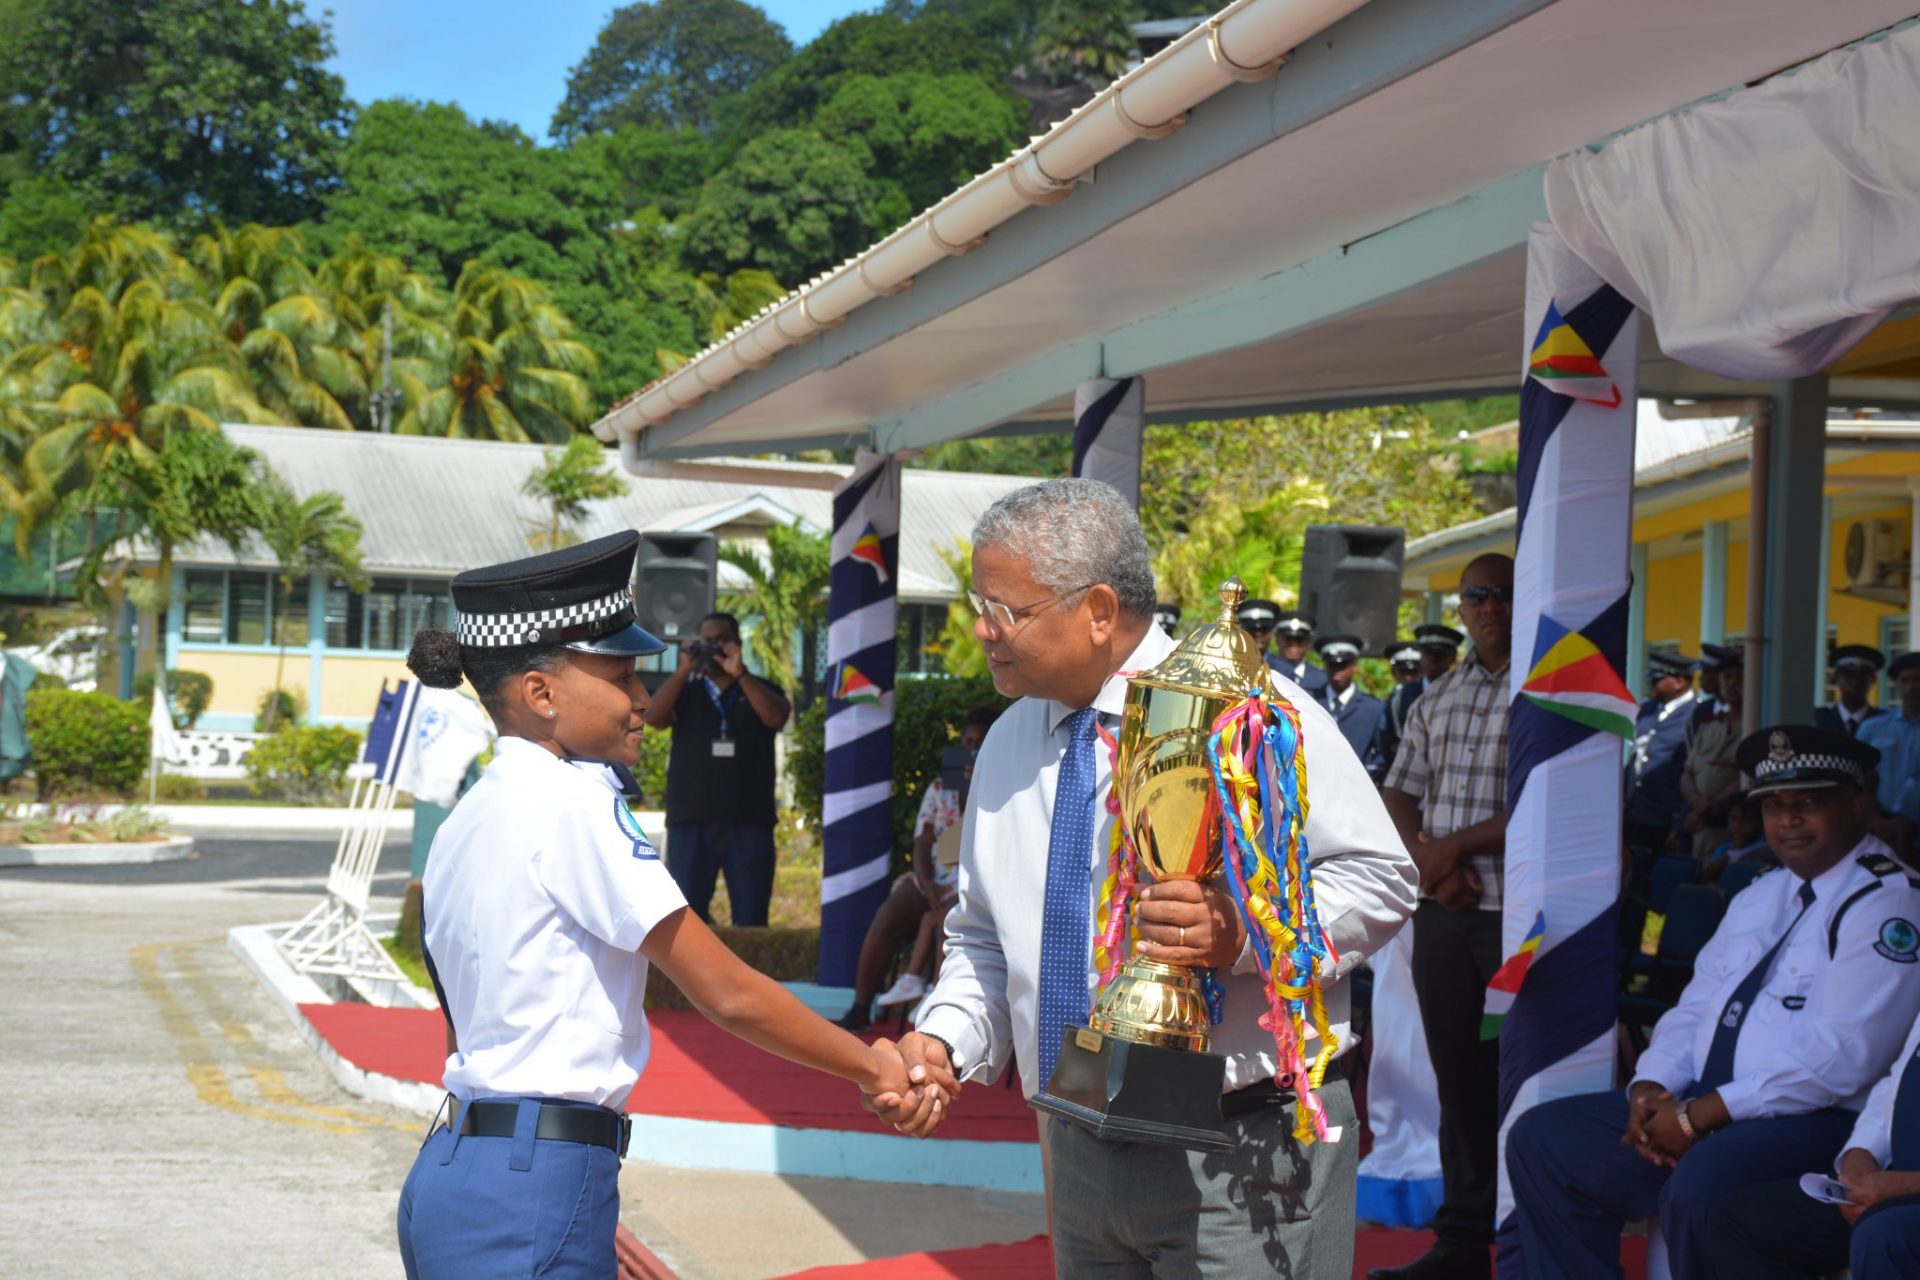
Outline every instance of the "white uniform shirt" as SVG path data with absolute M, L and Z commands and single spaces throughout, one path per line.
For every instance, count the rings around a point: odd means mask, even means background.
M 1805 1113 L 1833 1106 L 1857 1110 L 1920 1012 L 1920 895 L 1900 869 L 1879 876 L 1867 863 L 1887 866 L 1888 847 L 1869 835 L 1842 861 L 1812 881 L 1816 901 L 1794 929 L 1740 1029 L 1731 1082 L 1718 1091 L 1733 1121 Z M 1637 1065 L 1635 1081 L 1653 1081 L 1678 1094 L 1697 1081 L 1728 999 L 1799 913 L 1802 879 L 1783 869 L 1765 874 L 1733 898 L 1718 929 L 1696 957 L 1695 972 L 1676 1007 L 1662 1017 Z
M 917 1029 L 951 1043 L 963 1073 L 971 1079 L 996 1076 L 1014 1049 L 1027 1097 L 1039 1091 L 1036 1019 L 1048 846 L 1057 778 L 1067 745 L 1066 719 L 1076 709 L 1050 700 L 1023 698 L 994 722 L 976 761 L 963 828 L 958 902 L 948 917 L 945 959 L 937 986 L 924 1005 Z M 1308 837 L 1321 922 L 1339 956 L 1327 992 L 1328 1021 L 1343 1053 L 1349 1044 L 1347 973 L 1394 936 L 1415 906 L 1416 873 L 1372 782 L 1327 711 L 1282 677 L 1282 685 L 1301 715 L 1308 770 Z M 1212 1029 L 1212 1050 L 1226 1057 L 1225 1090 L 1232 1091 L 1272 1077 L 1278 1068 L 1273 1037 L 1256 1022 L 1269 1010 L 1248 949 L 1224 982 L 1225 1021 Z M 1092 920 L 1105 877 L 1113 817 L 1104 807 L 1111 779 L 1108 750 L 1096 741 L 1096 819 L 1091 847 Z M 1136 672 L 1154 666 L 1176 646 L 1158 627 L 1151 627 L 1122 669 Z M 1104 684 L 1093 702 L 1108 729 L 1117 731 L 1125 701 L 1127 679 L 1117 674 Z M 1096 984 L 1090 941 L 1087 981 L 1090 1007 Z M 1319 1045 L 1310 1032 L 1305 1053 L 1310 1061 Z
M 1891 1164 L 1891 1128 L 1894 1106 L 1902 1077 L 1910 1061 L 1920 1049 L 1920 1022 L 1916 1022 L 1887 1073 L 1873 1087 L 1841 1152 L 1857 1147 L 1871 1154 L 1880 1168 L 1885 1169 Z M 1839 1159 L 1834 1166 L 1839 1169 Z
M 686 903 L 604 766 L 568 763 L 521 737 L 502 737 L 484 777 L 459 802 L 434 839 L 424 879 L 425 938 L 457 1035 L 458 1050 L 446 1061 L 445 1087 L 458 1098 L 535 1094 L 620 1108 L 648 1061 L 649 1039 L 643 1004 L 649 965 L 636 951 L 653 926 Z

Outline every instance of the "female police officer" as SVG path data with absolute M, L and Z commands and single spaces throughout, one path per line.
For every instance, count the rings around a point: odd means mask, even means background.
M 452 582 L 459 632 L 422 631 L 407 663 L 425 683 L 443 688 L 469 679 L 500 731 L 495 760 L 436 835 L 425 878 L 424 949 L 449 1026 L 448 1087 L 452 1118 L 426 1140 L 403 1189 L 397 1221 L 408 1277 L 578 1276 L 604 1280 L 616 1271 L 617 1173 L 627 1131 L 620 1111 L 646 1064 L 650 1042 L 642 1002 L 651 960 L 714 1022 L 770 1052 L 858 1083 L 886 1117 L 910 1131 L 950 1100 L 958 1086 L 907 1071 L 888 1041 L 869 1046 L 808 1011 L 785 988 L 745 966 L 693 915 L 627 806 L 647 702 L 633 659 L 665 647 L 636 624 L 629 582 L 638 536 L 626 532 L 553 553 L 462 574 Z

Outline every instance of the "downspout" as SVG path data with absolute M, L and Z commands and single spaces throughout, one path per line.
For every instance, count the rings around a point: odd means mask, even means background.
M 1744 641 L 1743 732 L 1751 729 L 1760 706 L 1765 645 L 1766 542 L 1765 537 L 1769 510 L 1770 448 L 1772 400 L 1754 397 L 1744 405 L 1750 420 L 1749 526 L 1747 543 L 1746 632 Z

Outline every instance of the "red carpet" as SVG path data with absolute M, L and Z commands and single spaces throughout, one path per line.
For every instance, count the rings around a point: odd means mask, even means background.
M 792 1274 L 782 1280 L 1053 1280 L 1051 1251 L 1044 1235 L 1019 1243 L 870 1260 L 866 1263 L 816 1268 Z M 1364 1280 L 1368 1268 L 1404 1264 L 1425 1251 L 1432 1238 L 1425 1232 L 1365 1228 L 1357 1235 L 1353 1280 Z M 1627 1280 L 1643 1280 L 1645 1273 L 1645 1237 L 1631 1237 L 1623 1242 L 1623 1260 Z
M 631 1113 L 785 1127 L 887 1132 L 892 1131 L 857 1107 L 857 1093 L 849 1084 L 769 1055 L 733 1037 L 694 1012 L 666 1010 L 649 1013 L 653 1053 L 627 1108 Z M 302 1005 L 302 1012 L 344 1060 L 369 1072 L 438 1085 L 444 1066 L 444 1022 L 437 1011 L 343 1003 Z M 995 1086 L 969 1086 L 941 1136 L 988 1141 L 1033 1142 L 1036 1125 L 1018 1090 Z

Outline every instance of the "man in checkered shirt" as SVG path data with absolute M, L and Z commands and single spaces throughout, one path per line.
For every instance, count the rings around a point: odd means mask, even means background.
M 1435 1218 L 1436 1245 L 1406 1267 L 1374 1269 L 1373 1280 L 1477 1280 L 1490 1274 L 1488 1253 L 1495 1227 L 1498 1116 L 1498 1045 L 1480 1038 L 1485 988 L 1501 961 L 1507 734 L 1512 633 L 1513 561 L 1503 554 L 1486 554 L 1469 563 L 1460 580 L 1460 614 L 1475 647 L 1466 660 L 1434 682 L 1414 705 L 1398 753 L 1385 781 L 1383 799 L 1421 873 L 1421 900 L 1414 915 L 1412 971 L 1439 1094 L 1443 1202 Z

